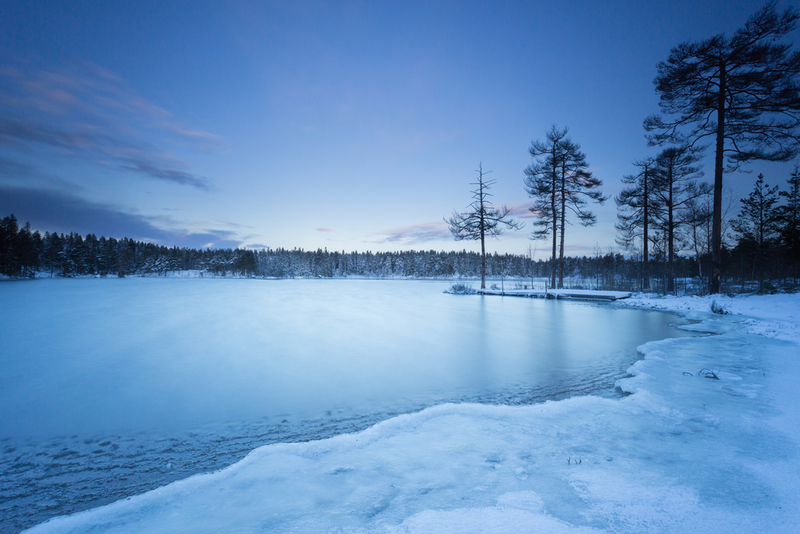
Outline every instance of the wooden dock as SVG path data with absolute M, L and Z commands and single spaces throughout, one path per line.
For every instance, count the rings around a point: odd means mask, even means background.
M 571 300 L 602 301 L 614 301 L 631 297 L 631 292 L 611 291 L 585 290 L 555 289 L 549 290 L 513 289 L 504 290 L 498 289 L 482 289 L 477 291 L 478 294 L 486 295 L 507 296 L 534 298 L 541 298 Z

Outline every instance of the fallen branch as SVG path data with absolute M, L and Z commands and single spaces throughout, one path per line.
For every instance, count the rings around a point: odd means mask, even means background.
M 704 368 L 699 371 L 698 370 L 697 376 L 702 376 L 706 378 L 714 379 L 719 380 L 719 376 L 718 376 L 716 371 L 706 368 Z

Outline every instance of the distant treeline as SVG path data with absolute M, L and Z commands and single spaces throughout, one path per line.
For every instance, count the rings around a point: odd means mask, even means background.
M 311 251 L 300 249 L 199 249 L 168 247 L 126 238 L 118 239 L 76 234 L 41 233 L 32 230 L 28 223 L 20 227 L 14 215 L 0 219 L 0 273 L 13 278 L 90 276 L 166 275 L 179 271 L 195 270 L 215 276 L 336 278 L 353 277 L 392 278 L 471 278 L 480 276 L 481 258 L 477 252 L 414 251 L 392 252 L 341 252 L 322 249 Z M 591 256 L 566 258 L 565 270 L 572 286 L 635 290 L 641 286 L 642 266 L 639 260 L 610 252 L 598 253 Z M 487 254 L 487 274 L 491 277 L 510 277 L 524 280 L 546 278 L 551 270 L 551 260 L 533 260 L 526 255 Z M 679 257 L 676 270 L 678 277 L 691 278 L 699 272 L 694 259 Z M 651 276 L 658 273 L 659 260 L 651 261 Z
M 63 234 L 33 231 L 28 223 L 21 227 L 13 214 L 0 220 L 0 274 L 15 278 L 93 276 L 165 275 L 179 271 L 193 270 L 215 276 L 234 276 L 280 278 L 334 278 L 357 277 L 386 278 L 480 278 L 481 254 L 465 251 L 341 252 L 322 249 L 311 251 L 300 249 L 198 249 L 162 246 L 126 238 L 118 239 L 73 233 Z M 636 291 L 644 289 L 666 293 L 668 266 L 665 248 L 657 247 L 646 267 L 640 255 L 624 256 L 618 253 L 597 251 L 591 256 L 565 257 L 565 287 Z M 782 247 L 778 238 L 758 247 L 751 238 L 742 235 L 733 248 L 723 248 L 724 291 L 767 291 L 798 288 L 797 248 Z M 552 260 L 533 260 L 527 255 L 487 254 L 487 275 L 492 278 L 507 277 L 525 280 L 548 278 L 552 270 Z M 678 283 L 674 292 L 702 292 L 710 264 L 710 252 L 693 257 L 676 256 L 674 274 Z M 545 282 L 539 279 L 535 284 L 543 286 Z

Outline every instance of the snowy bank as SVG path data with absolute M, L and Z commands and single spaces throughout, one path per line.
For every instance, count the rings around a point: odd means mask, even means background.
M 541 290 L 525 289 L 481 289 L 476 292 L 483 295 L 510 296 L 514 296 L 530 298 L 544 298 L 574 300 L 601 301 L 611 301 L 625 299 L 631 296 L 631 292 L 614 291 L 592 290 L 560 289 Z
M 145 494 L 73 516 L 57 518 L 29 530 L 36 533 L 97 532 L 611 532 L 795 532 L 800 521 L 800 417 L 796 405 L 796 385 L 800 379 L 798 312 L 800 299 L 796 296 L 716 298 L 729 315 L 710 314 L 711 299 L 629 298 L 623 305 L 679 310 L 698 321 L 692 329 L 719 334 L 651 342 L 639 348 L 645 357 L 630 368 L 631 375 L 617 384 L 631 394 L 619 400 L 585 397 L 522 407 L 447 404 L 389 420 L 363 431 L 316 442 L 270 445 L 255 450 L 243 460 L 219 472 L 191 477 Z M 706 378 L 697 371 L 712 368 L 719 379 Z
M 724 295 L 706 296 L 664 297 L 638 294 L 619 304 L 624 307 L 633 307 L 665 310 L 680 313 L 688 317 L 713 323 L 715 319 L 707 314 L 715 308 L 724 315 L 733 315 L 744 319 L 740 322 L 749 332 L 774 338 L 797 342 L 800 338 L 800 294 L 762 295 L 742 295 L 730 296 Z

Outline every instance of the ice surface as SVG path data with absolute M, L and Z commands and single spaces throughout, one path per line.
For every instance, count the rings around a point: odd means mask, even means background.
M 800 300 L 795 296 L 727 301 L 731 313 L 747 311 L 747 316 L 709 314 L 711 299 L 681 300 L 659 299 L 662 308 L 691 310 L 692 318 L 721 334 L 652 342 L 640 347 L 645 356 L 618 385 L 632 394 L 620 400 L 587 396 L 523 407 L 447 404 L 387 420 L 362 432 L 314 442 L 270 445 L 257 449 L 241 461 L 221 471 L 193 477 L 105 507 L 51 521 L 30 530 L 34 533 L 98 532 L 480 532 L 797 532 L 800 516 L 800 428 L 798 424 L 796 384 L 800 378 L 797 314 Z M 697 375 L 704 367 L 715 370 L 719 380 Z M 641 298 L 631 305 L 653 305 Z
M 209 423 L 250 421 L 267 416 L 278 420 L 316 417 L 328 411 L 366 406 L 371 410 L 404 410 L 403 406 L 468 399 L 484 402 L 482 395 L 523 399 L 531 389 L 548 383 L 554 390 L 577 391 L 593 389 L 585 377 L 606 378 L 606 388 L 636 358 L 635 345 L 670 335 L 669 319 L 660 314 L 491 297 L 462 300 L 441 293 L 446 282 L 289 280 L 120 279 L 48 280 L 2 284 L 0 322 L 4 327 L 4 349 L 0 359 L 0 438 L 23 436 L 43 437 L 138 431 L 189 430 Z M 605 336 L 613 328 L 625 337 Z
M 443 403 L 524 404 L 588 394 L 615 397 L 614 383 L 638 357 L 636 346 L 646 341 L 684 334 L 668 326 L 679 318 L 671 314 L 551 301 L 493 297 L 458 298 L 441 292 L 450 282 L 337 280 L 258 280 L 132 278 L 62 279 L 0 283 L 2 342 L 0 350 L 0 533 L 15 532 L 48 519 L 113 502 L 187 477 L 228 466 L 263 444 L 316 440 L 363 430 L 381 421 Z

